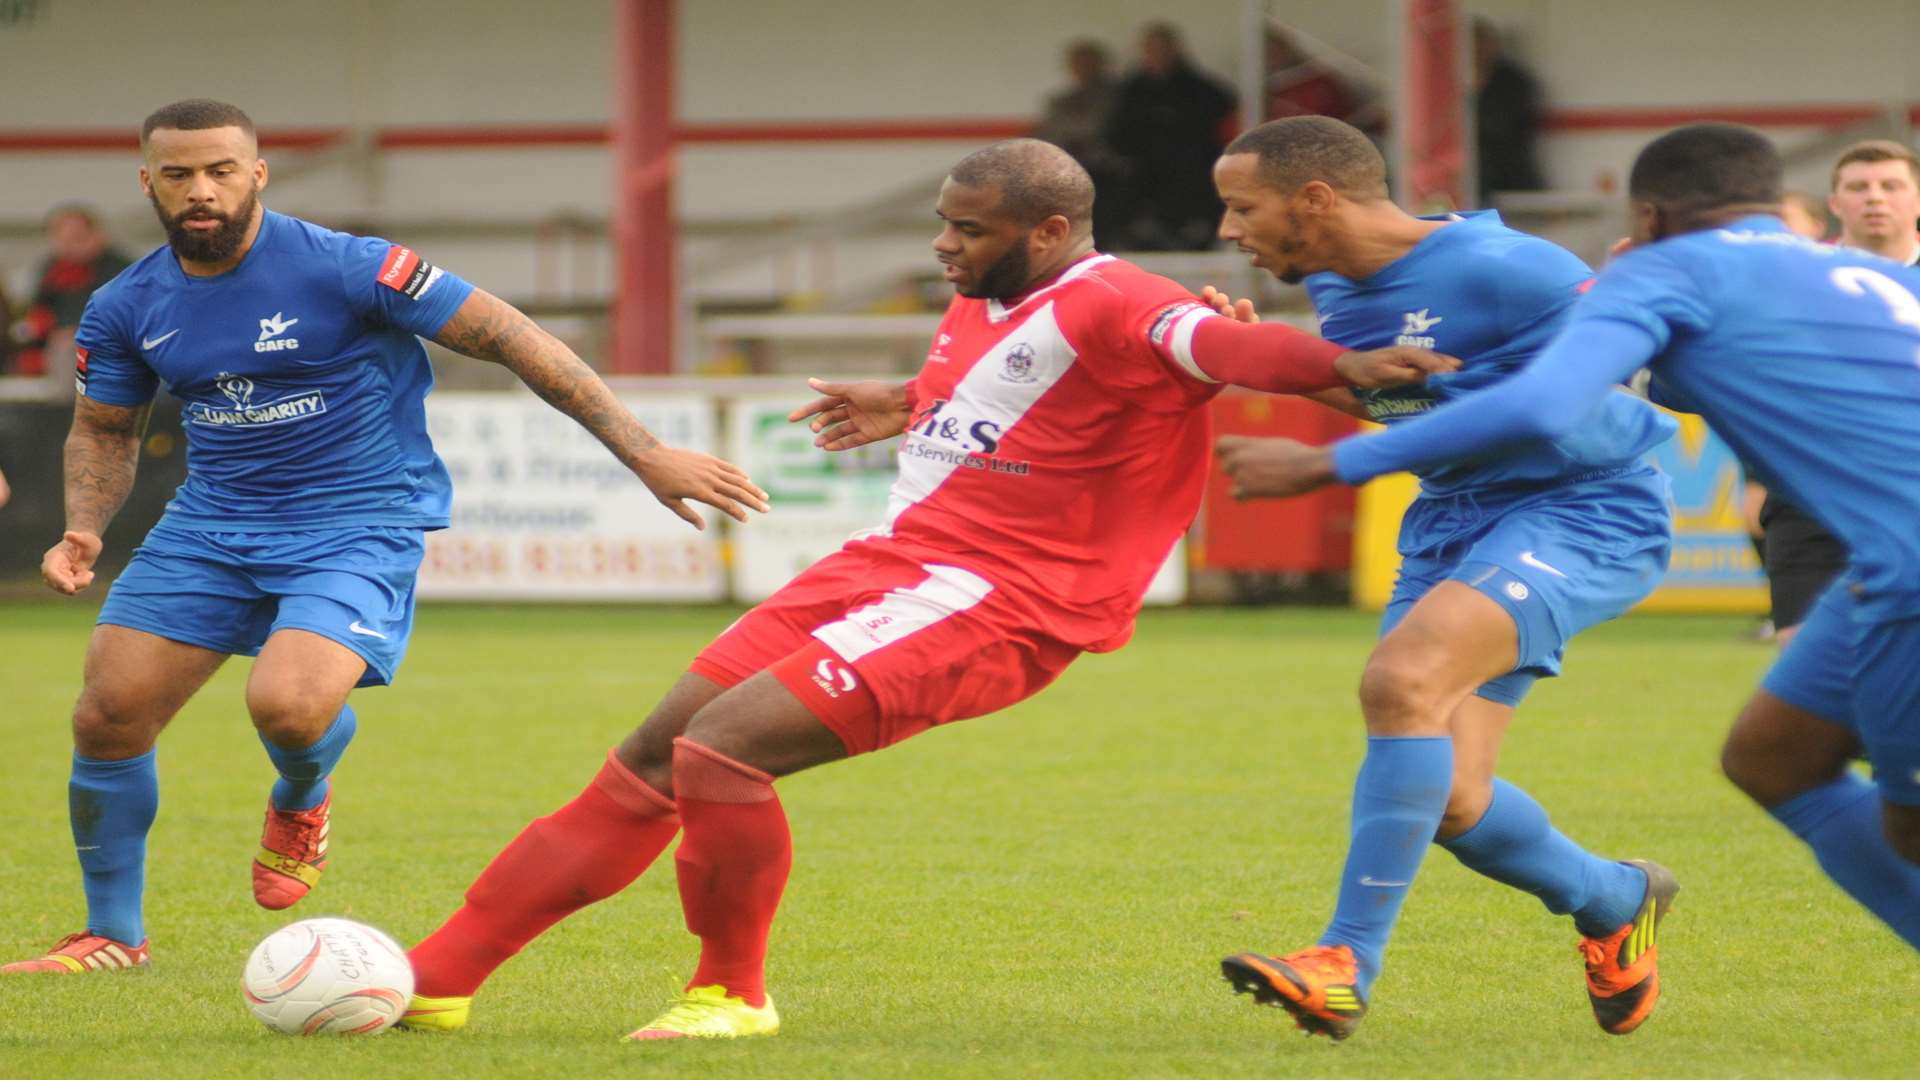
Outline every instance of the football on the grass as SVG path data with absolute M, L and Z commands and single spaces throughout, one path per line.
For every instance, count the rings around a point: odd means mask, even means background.
M 388 1028 L 402 1016 L 413 994 L 414 976 L 406 954 L 392 938 L 369 926 L 340 918 L 317 918 L 296 922 L 271 934 L 254 949 L 243 972 L 243 993 L 250 1010 L 270 1029 L 292 1035 L 341 1034 L 373 1034 Z

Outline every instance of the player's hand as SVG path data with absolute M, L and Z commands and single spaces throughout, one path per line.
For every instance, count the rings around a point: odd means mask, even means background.
M 75 595 L 90 585 L 95 577 L 92 567 L 102 551 L 103 543 L 99 536 L 88 532 L 66 531 L 61 542 L 49 549 L 42 559 L 42 575 L 47 584 L 56 591 L 68 595 Z
M 1288 438 L 1261 438 L 1241 436 L 1222 436 L 1216 441 L 1215 454 L 1232 483 L 1231 493 L 1235 499 L 1278 498 L 1307 493 L 1337 480 L 1330 448 L 1311 446 Z
M 4 473 L 0 473 L 0 507 L 4 507 L 10 499 L 10 488 L 6 480 Z
M 1396 386 L 1424 381 L 1429 374 L 1448 373 L 1459 369 L 1461 362 L 1455 358 L 1427 350 L 1405 346 L 1391 346 L 1374 350 L 1345 352 L 1335 359 L 1334 366 L 1337 373 L 1352 386 L 1369 389 Z
M 662 504 L 698 529 L 706 527 L 702 516 L 685 502 L 689 499 L 707 504 L 742 522 L 747 520 L 746 507 L 764 513 L 770 509 L 766 493 L 754 484 L 743 470 L 729 462 L 703 453 L 659 445 L 642 455 L 635 473 Z
M 1238 322 L 1253 324 L 1260 322 L 1260 318 L 1254 307 L 1252 300 L 1244 298 L 1236 301 L 1229 298 L 1227 294 L 1210 285 L 1204 287 L 1201 294 L 1202 301 L 1212 307 L 1215 312 Z
M 831 451 L 845 450 L 894 437 L 905 431 L 911 417 L 911 408 L 903 385 L 870 380 L 850 383 L 831 382 L 811 377 L 807 384 L 822 396 L 790 412 L 787 418 L 791 423 L 810 419 L 809 428 L 816 433 L 815 446 Z

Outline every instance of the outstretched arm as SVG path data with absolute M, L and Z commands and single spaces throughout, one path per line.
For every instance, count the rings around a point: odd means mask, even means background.
M 1579 424 L 1623 378 L 1655 357 L 1660 346 L 1646 329 L 1614 320 L 1592 320 L 1574 324 L 1519 374 L 1492 387 L 1451 402 L 1375 435 L 1345 438 L 1329 446 L 1308 446 L 1289 439 L 1219 439 L 1215 450 L 1232 481 L 1236 498 L 1279 497 L 1301 494 L 1337 481 L 1356 485 L 1386 473 L 1421 469 L 1482 456 L 1505 445 L 1528 440 L 1561 438 Z
M 74 421 L 65 444 L 64 463 L 66 527 L 62 540 L 47 552 L 42 563 L 43 578 L 55 590 L 72 596 L 89 585 L 94 577 L 92 568 L 102 549 L 102 534 L 131 491 L 136 472 L 140 445 L 151 406 L 120 406 L 105 404 L 82 395 L 76 399 Z
M 1285 324 L 1262 324 L 1250 300 L 1234 301 L 1209 285 L 1203 290 L 1201 303 L 1181 312 L 1155 336 L 1155 347 L 1190 373 L 1208 382 L 1224 382 L 1256 390 L 1312 396 L 1349 387 L 1379 388 L 1423 381 L 1430 374 L 1458 370 L 1459 360 L 1426 350 L 1401 346 L 1362 351 L 1353 350 Z M 1326 403 L 1347 412 L 1338 396 Z
M 846 450 L 899 435 L 907 428 L 912 410 L 912 382 L 893 384 L 870 380 L 852 383 L 835 383 L 815 378 L 808 380 L 808 385 L 822 396 L 795 409 L 787 415 L 790 422 L 812 419 L 808 427 L 818 435 L 814 445 L 830 451 Z
M 697 528 L 704 528 L 704 519 L 683 500 L 691 499 L 714 507 L 741 521 L 746 521 L 745 506 L 765 513 L 769 508 L 765 494 L 737 466 L 705 454 L 665 446 L 645 428 L 595 372 L 566 346 L 514 307 L 477 287 L 434 337 L 439 344 L 464 355 L 501 364 L 549 404 L 578 422 L 641 480 L 662 504 Z
M 1419 469 L 1478 457 L 1506 445 L 1533 439 L 1556 439 L 1568 434 L 1620 383 L 1656 357 L 1660 344 L 1642 327 L 1606 318 L 1577 322 L 1522 371 L 1498 385 L 1444 405 L 1373 436 L 1343 440 L 1331 447 L 1330 460 L 1339 480 L 1354 485 L 1386 473 Z

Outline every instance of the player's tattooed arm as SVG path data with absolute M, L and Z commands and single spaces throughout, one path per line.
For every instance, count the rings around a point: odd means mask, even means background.
M 128 407 L 105 404 L 81 395 L 76 401 L 74 421 L 65 444 L 64 473 L 67 529 L 99 536 L 130 494 L 136 473 L 139 451 L 151 406 Z
M 567 346 L 513 306 L 480 289 L 475 289 L 434 338 L 440 344 L 463 355 L 502 364 L 551 406 L 577 421 L 641 479 L 662 504 L 699 529 L 705 522 L 684 500 L 703 502 L 745 522 L 747 507 L 763 512 L 769 509 L 766 495 L 736 465 L 705 454 L 668 447 L 649 432 L 596 373 Z
M 42 576 L 54 590 L 71 595 L 87 587 L 94 578 L 92 567 L 103 549 L 101 534 L 131 493 L 150 406 L 127 407 L 104 404 L 83 395 L 76 399 L 75 420 L 65 444 L 64 473 L 66 529 L 61 540 L 43 556 Z

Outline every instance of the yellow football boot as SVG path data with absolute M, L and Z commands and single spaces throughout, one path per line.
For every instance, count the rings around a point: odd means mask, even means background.
M 469 1020 L 472 996 L 430 997 L 416 994 L 411 999 L 398 1025 L 412 1030 L 450 1032 L 463 1028 Z
M 722 985 L 689 987 L 677 997 L 673 1005 L 648 1024 L 624 1037 L 631 1041 L 685 1038 L 734 1038 L 775 1035 L 779 1029 L 779 1018 L 770 997 L 758 1008 L 749 1005 L 743 998 L 729 995 Z

